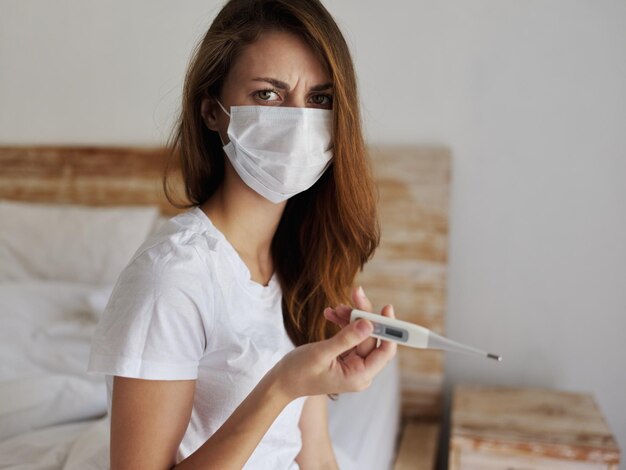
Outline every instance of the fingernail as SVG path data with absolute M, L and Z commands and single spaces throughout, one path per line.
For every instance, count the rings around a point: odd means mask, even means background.
M 357 295 L 362 298 L 366 297 L 365 296 L 364 290 L 363 290 L 362 286 L 359 285 L 358 289 L 357 290 Z
M 369 321 L 363 319 L 359 319 L 357 322 L 356 328 L 360 333 L 369 335 L 372 331 L 372 327 Z

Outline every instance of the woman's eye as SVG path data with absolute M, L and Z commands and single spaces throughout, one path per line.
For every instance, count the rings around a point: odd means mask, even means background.
M 312 98 L 313 103 L 317 105 L 321 105 L 323 106 L 332 104 L 332 96 L 325 94 L 322 94 L 318 95 L 314 95 Z
M 268 101 L 272 100 L 272 97 L 278 95 L 273 90 L 267 89 L 265 90 L 261 90 L 257 92 L 257 97 L 261 99 L 261 100 Z

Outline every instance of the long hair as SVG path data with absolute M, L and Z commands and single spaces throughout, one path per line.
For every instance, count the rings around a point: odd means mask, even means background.
M 271 244 L 271 254 L 283 296 L 283 320 L 287 332 L 295 346 L 331 337 L 338 328 L 322 316 L 325 307 L 349 302 L 349 292 L 356 276 L 373 254 L 380 241 L 380 230 L 376 207 L 376 189 L 365 150 L 353 63 L 345 40 L 333 18 L 319 0 L 232 0 L 226 3 L 195 50 L 186 75 L 180 116 L 167 145 L 171 158 L 163 180 L 164 190 L 169 201 L 178 208 L 188 208 L 200 205 L 212 196 L 224 178 L 224 154 L 218 133 L 206 128 L 200 112 L 202 99 L 208 96 L 220 96 L 224 78 L 244 47 L 252 43 L 265 31 L 278 30 L 297 34 L 310 46 L 328 72 L 334 87 L 333 111 L 333 160 L 321 178 L 309 189 L 289 199 Z M 180 170 L 188 203 L 177 203 L 170 193 L 167 182 L 169 171 L 173 166 Z

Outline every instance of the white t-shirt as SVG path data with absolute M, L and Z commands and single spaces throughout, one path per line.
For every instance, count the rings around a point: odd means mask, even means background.
M 274 274 L 267 287 L 252 281 L 248 269 L 234 248 L 200 208 L 196 207 L 170 219 L 160 230 L 145 241 L 119 276 L 105 310 L 93 336 L 88 372 L 106 374 L 108 406 L 110 416 L 113 375 L 156 380 L 197 379 L 190 422 L 178 449 L 176 459 L 177 464 L 196 450 L 223 424 L 269 369 L 294 347 L 284 328 L 282 313 L 280 286 Z M 294 460 L 301 448 L 301 437 L 298 424 L 305 396 L 291 402 L 276 419 L 243 468 L 258 469 L 293 469 L 298 467 Z

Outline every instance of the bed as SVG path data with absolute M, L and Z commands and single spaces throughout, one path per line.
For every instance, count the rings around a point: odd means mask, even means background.
M 86 374 L 91 336 L 118 274 L 139 244 L 168 218 L 179 212 L 162 196 L 161 177 L 166 158 L 163 148 L 81 147 L 0 147 L 0 416 L 0 468 L 47 469 L 100 469 L 108 467 L 108 431 L 107 400 L 104 378 Z M 448 197 L 450 156 L 446 148 L 374 148 L 369 148 L 378 182 L 383 235 L 378 253 L 358 277 L 377 309 L 392 299 L 398 316 L 443 333 L 444 324 Z M 434 468 L 441 415 L 443 358 L 439 351 L 402 351 L 365 392 L 343 395 L 329 405 L 331 437 L 341 469 Z M 180 178 L 173 182 L 180 189 Z

